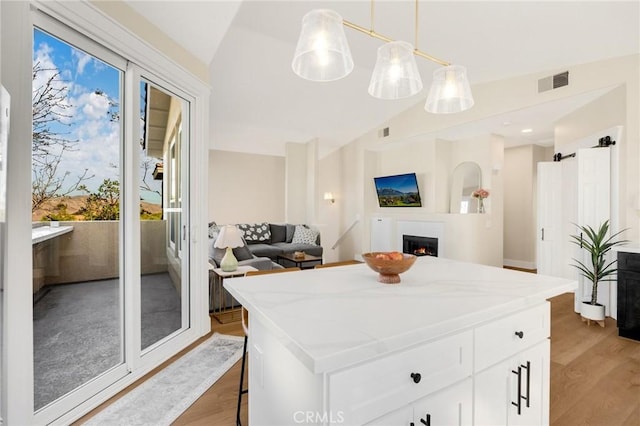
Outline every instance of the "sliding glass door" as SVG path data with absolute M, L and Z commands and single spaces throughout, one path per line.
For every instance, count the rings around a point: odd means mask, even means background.
M 143 365 L 147 356 L 161 357 L 166 343 L 189 327 L 189 270 L 188 193 L 189 103 L 165 82 L 69 29 L 39 14 L 33 34 L 33 74 L 32 213 L 34 409 L 38 422 L 48 423 Z
M 140 240 L 141 244 L 141 350 L 147 350 L 180 329 L 189 318 L 182 314 L 188 312 L 188 287 L 182 284 L 188 276 L 188 246 L 186 242 L 188 225 L 183 207 L 183 194 L 188 190 L 185 177 L 189 167 L 182 162 L 188 146 L 182 128 L 184 119 L 188 118 L 188 102 L 155 84 L 143 79 L 140 84 L 141 101 L 140 178 L 139 182 L 141 206 Z
M 42 29 L 34 28 L 33 70 L 32 211 L 33 318 L 34 366 L 34 410 L 39 410 L 124 363 L 123 263 L 121 259 L 122 232 L 120 191 L 123 183 L 123 133 L 121 104 L 124 61 L 102 60 L 99 48 L 93 54 Z

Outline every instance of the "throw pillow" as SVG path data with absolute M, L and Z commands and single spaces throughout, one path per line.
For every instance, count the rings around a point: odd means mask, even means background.
M 290 243 L 292 242 L 293 236 L 295 232 L 295 229 L 296 225 L 290 224 L 286 224 L 286 238 L 285 242 Z
M 217 222 L 210 222 L 208 225 L 208 237 L 211 239 L 216 240 L 219 234 L 220 230 L 220 226 L 215 223 Z
M 294 234 L 292 240 L 292 244 L 307 244 L 316 245 L 316 240 L 318 236 L 319 232 L 301 225 L 296 225 Z
M 286 225 L 270 224 L 271 238 L 271 244 L 275 243 L 284 242 L 286 241 Z
M 271 239 L 271 233 L 270 228 L 268 223 L 260 223 L 256 224 L 238 224 L 237 226 L 243 233 L 243 235 L 247 243 L 262 243 L 269 244 Z
M 254 258 L 252 254 L 245 243 L 243 246 L 232 249 L 234 255 L 238 261 L 246 260 Z M 220 248 L 214 248 L 213 252 L 213 256 L 212 256 L 218 266 L 219 265 L 226 252 L 226 249 Z

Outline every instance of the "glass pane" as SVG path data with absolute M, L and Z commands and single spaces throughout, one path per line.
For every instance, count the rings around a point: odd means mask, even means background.
M 42 31 L 34 29 L 33 69 L 32 212 L 34 383 L 34 406 L 37 410 L 123 362 L 123 307 L 120 261 L 120 155 L 122 135 L 119 109 L 121 94 L 122 72 L 92 56 Z
M 180 151 L 182 144 L 180 128 L 182 117 L 182 100 L 147 82 L 141 82 L 141 127 L 142 125 L 140 178 L 141 200 L 141 304 L 142 308 L 141 335 L 141 346 L 144 350 L 182 327 L 182 258 L 180 250 L 182 238 L 181 228 L 180 167 Z

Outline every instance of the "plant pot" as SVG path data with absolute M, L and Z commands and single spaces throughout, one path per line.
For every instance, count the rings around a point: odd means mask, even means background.
M 596 321 L 603 321 L 605 317 L 605 306 L 600 304 L 591 305 L 589 302 L 582 302 L 581 309 L 581 316 L 584 318 Z

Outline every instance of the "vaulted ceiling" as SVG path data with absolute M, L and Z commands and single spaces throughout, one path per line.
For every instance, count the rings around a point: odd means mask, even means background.
M 436 64 L 417 58 L 418 65 L 425 87 L 420 94 L 406 100 L 384 101 L 372 98 L 367 91 L 379 41 L 348 29 L 346 33 L 355 63 L 355 70 L 344 79 L 330 83 L 315 83 L 302 80 L 293 73 L 290 66 L 304 13 L 315 8 L 333 8 L 346 19 L 366 27 L 370 25 L 370 1 L 153 1 L 127 0 L 128 4 L 205 63 L 210 64 L 211 102 L 211 148 L 238 151 L 282 155 L 286 141 L 302 143 L 318 138 L 322 152 L 328 152 L 349 142 L 417 103 L 424 103 Z M 543 71 L 564 71 L 563 67 L 631 54 L 640 53 L 640 10 L 638 1 L 554 1 L 544 2 L 522 1 L 423 1 L 419 2 L 419 48 L 442 59 L 467 67 L 471 85 Z M 550 143 L 553 121 L 589 101 L 600 93 L 593 93 L 528 110 L 517 111 L 510 117 L 471 124 L 464 129 L 451 129 L 451 137 L 491 131 L 503 134 L 515 143 Z M 415 1 L 375 1 L 374 30 L 390 37 L 414 42 Z M 504 121 L 524 122 L 536 119 L 534 133 L 522 139 L 519 127 L 506 128 Z

